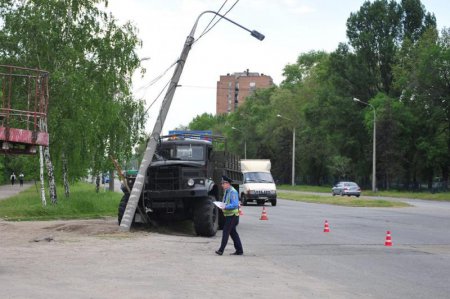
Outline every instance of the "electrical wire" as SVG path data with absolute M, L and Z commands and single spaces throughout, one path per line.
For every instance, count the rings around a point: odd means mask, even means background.
M 171 68 L 177 64 L 179 60 L 177 59 L 174 63 L 167 68 L 164 72 L 153 79 L 148 83 L 138 88 L 135 92 L 138 92 L 144 89 L 145 91 L 150 87 L 160 80 Z M 209 27 L 214 20 L 217 16 L 218 15 L 214 15 L 214 16 L 209 23 L 205 28 L 201 35 L 195 40 L 191 46 L 196 43 L 199 39 L 209 32 L 222 18 L 221 16 L 211 27 Z M 167 87 L 171 81 L 168 81 L 157 96 L 145 111 L 144 114 L 147 114 L 148 110 L 153 106 Z M 227 10 L 223 16 L 226 16 L 234 7 L 239 1 L 240 0 L 236 0 L 234 4 Z M 218 12 L 220 12 L 225 5 L 228 1 L 229 0 L 225 0 L 225 1 L 219 9 Z
M 215 13 L 213 17 L 205 28 L 203 32 L 200 35 L 200 37 L 204 35 L 211 24 L 217 16 Z M 221 13 L 220 12 L 225 5 L 228 1 L 229 0 L 225 0 L 225 1 L 222 5 L 217 12 L 217 13 Z
M 144 115 L 147 114 L 148 110 L 152 107 L 161 95 L 163 92 L 167 87 L 171 81 L 170 79 L 161 90 L 159 94 L 157 96 L 152 102 L 146 110 L 145 109 Z
M 183 84 L 182 87 L 186 88 L 190 88 L 207 89 L 226 90 L 230 90 L 230 87 L 223 87 L 205 86 L 191 85 L 187 85 Z M 250 91 L 255 90 L 255 88 L 239 87 L 238 91 Z M 234 85 L 231 89 L 234 91 L 235 89 Z M 269 86 L 267 87 L 263 87 L 262 88 L 266 88 L 271 87 Z M 260 86 L 258 89 L 261 88 Z
M 177 60 L 169 66 L 165 71 L 151 80 L 150 82 L 138 88 L 135 92 L 138 92 L 142 90 L 143 89 L 147 89 L 159 81 L 171 68 L 177 64 L 178 60 Z
M 209 24 L 208 25 L 203 32 L 199 37 L 199 38 L 196 39 L 193 44 L 194 44 L 201 38 L 206 34 L 213 28 L 217 25 L 218 22 L 222 20 L 222 17 L 221 17 L 208 29 Z M 236 0 L 234 4 L 227 10 L 223 16 L 226 16 L 234 7 L 239 1 L 240 0 Z M 212 19 L 210 23 L 212 22 L 217 15 L 215 15 L 213 19 Z M 207 28 L 208 28 L 207 30 L 206 29 Z
M 135 92 L 138 92 L 144 89 L 145 90 L 147 89 L 159 81 L 172 67 L 178 63 L 177 59 L 173 64 L 168 67 L 164 72 L 153 79 L 148 83 L 138 88 Z M 208 28 L 217 16 L 218 15 L 214 15 L 214 16 L 206 27 L 199 38 L 207 33 Z M 225 5 L 228 1 L 229 0 L 225 0 L 225 1 L 219 9 L 218 12 L 220 12 Z M 227 14 L 236 4 L 239 0 L 237 0 L 233 5 L 225 14 Z M 213 28 L 218 21 L 208 30 L 208 31 Z M 154 101 L 152 104 L 153 105 Z

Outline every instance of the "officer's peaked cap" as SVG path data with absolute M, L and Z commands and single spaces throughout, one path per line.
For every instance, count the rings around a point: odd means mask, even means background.
M 230 178 L 224 175 L 223 177 L 222 175 L 222 182 L 227 182 L 231 184 L 233 180 Z

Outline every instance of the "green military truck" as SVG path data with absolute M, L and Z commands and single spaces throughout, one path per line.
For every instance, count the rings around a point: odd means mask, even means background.
M 212 202 L 222 200 L 223 192 L 220 185 L 222 176 L 226 175 L 234 180 L 233 186 L 238 190 L 243 178 L 240 170 L 239 157 L 225 151 L 226 146 L 224 137 L 212 135 L 210 131 L 172 131 L 166 136 L 162 136 L 151 163 L 146 172 L 142 193 L 133 222 L 145 222 L 143 218 L 147 217 L 152 221 L 160 222 L 171 221 L 192 220 L 197 234 L 203 236 L 214 236 L 218 229 L 223 228 L 223 214 Z M 128 189 L 122 188 L 124 194 L 118 209 L 118 219 L 120 224 L 123 215 L 130 195 Z M 126 173 L 126 179 L 131 191 L 136 173 Z

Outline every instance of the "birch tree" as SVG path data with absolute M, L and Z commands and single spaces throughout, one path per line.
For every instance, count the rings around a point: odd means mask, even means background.
M 50 74 L 50 100 L 48 126 L 51 146 L 47 156 L 58 157 L 54 162 L 53 172 L 56 176 L 67 170 L 66 185 L 70 177 L 77 179 L 87 175 L 88 170 L 103 171 L 103 167 L 112 168 L 108 162 L 108 154 L 113 153 L 119 160 L 131 155 L 132 144 L 136 141 L 143 127 L 143 102 L 133 98 L 131 94 L 131 76 L 138 67 L 140 62 L 135 50 L 142 45 L 134 27 L 129 23 L 119 26 L 116 19 L 102 10 L 102 5 L 107 5 L 107 1 L 97 0 L 36 0 L 24 1 L 0 0 L 0 62 L 8 64 L 29 66 L 47 70 Z M 117 126 L 120 130 L 114 131 Z

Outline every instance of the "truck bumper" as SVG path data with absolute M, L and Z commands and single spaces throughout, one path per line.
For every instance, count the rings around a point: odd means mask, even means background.
M 278 197 L 277 196 L 276 194 L 249 194 L 245 196 L 248 201 L 259 200 L 263 200 L 267 201 L 274 200 Z
M 146 190 L 145 193 L 151 201 L 152 200 L 161 201 L 161 200 L 185 198 L 204 197 L 208 196 L 208 191 L 205 189 L 187 189 L 183 190 L 174 190 L 154 191 Z
M 145 201 L 145 206 L 151 209 L 154 213 L 173 214 L 177 213 L 181 215 L 186 214 L 187 216 L 190 210 L 194 203 L 195 203 L 196 199 L 203 198 L 208 196 L 208 191 L 205 189 L 186 189 L 184 190 L 176 190 L 158 191 L 154 191 L 146 190 L 144 194 Z

